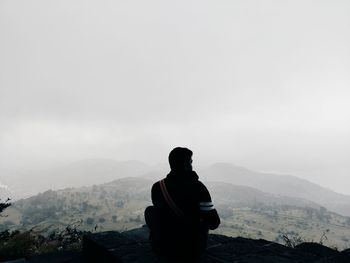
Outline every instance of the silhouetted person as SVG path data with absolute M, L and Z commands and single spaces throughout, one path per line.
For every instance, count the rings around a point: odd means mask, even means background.
M 216 229 L 220 223 L 220 219 L 213 205 L 209 192 L 203 183 L 199 181 L 196 173 L 192 169 L 192 151 L 186 148 L 177 147 L 172 150 L 169 155 L 169 161 L 171 170 L 165 179 L 155 183 L 152 187 L 152 198 L 153 206 L 147 207 L 145 213 L 145 217 L 146 223 L 150 229 L 150 241 L 154 251 L 164 262 L 196 262 L 200 256 L 205 251 L 207 240 L 208 230 Z

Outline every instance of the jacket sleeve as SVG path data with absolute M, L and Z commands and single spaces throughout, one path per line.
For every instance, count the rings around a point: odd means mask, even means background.
M 159 204 L 159 200 L 160 200 L 158 188 L 159 188 L 159 183 L 157 182 L 153 184 L 151 191 L 151 199 L 154 206 L 158 206 Z
M 207 225 L 210 230 L 214 230 L 218 227 L 220 223 L 220 219 L 218 214 L 211 199 L 209 192 L 206 187 L 202 182 L 198 181 L 199 183 L 198 188 L 199 186 L 199 207 L 201 220 L 203 220 Z

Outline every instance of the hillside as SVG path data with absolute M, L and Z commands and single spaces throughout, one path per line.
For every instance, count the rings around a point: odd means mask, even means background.
M 56 190 L 71 187 L 79 187 L 97 185 L 109 182 L 116 179 L 128 177 L 139 177 L 151 180 L 157 180 L 165 176 L 168 168 L 161 165 L 150 167 L 138 161 L 119 162 L 112 159 L 87 159 L 65 165 L 44 170 L 17 172 L 1 172 L 0 177 L 1 183 L 7 186 L 6 191 L 6 195 L 10 195 L 11 199 L 16 199 L 31 196 L 49 189 Z M 346 216 L 350 216 L 350 196 L 340 194 L 303 179 L 294 176 L 262 173 L 257 172 L 241 167 L 235 166 L 229 163 L 218 163 L 206 168 L 198 169 L 199 177 L 205 182 L 223 182 L 232 184 L 251 187 L 270 194 L 300 199 L 308 200 L 323 206 L 329 210 Z
M 218 181 L 252 187 L 268 193 L 296 198 L 306 199 L 319 204 L 332 211 L 346 216 L 350 216 L 350 196 L 337 193 L 328 189 L 303 179 L 289 175 L 281 175 L 255 172 L 242 167 L 238 167 L 228 163 L 217 163 L 205 169 L 200 170 L 200 175 L 208 181 Z
M 0 218 L 1 228 L 20 229 L 30 229 L 35 227 L 36 231 L 41 231 L 48 234 L 58 228 L 63 228 L 70 224 L 79 222 L 79 229 L 90 231 L 99 231 L 116 230 L 123 231 L 144 225 L 143 211 L 150 203 L 150 189 L 153 181 L 142 178 L 123 178 L 105 184 L 78 188 L 71 188 L 55 191 L 51 190 L 26 199 L 19 200 L 6 210 L 7 218 Z M 253 238 L 262 238 L 275 241 L 284 244 L 283 235 L 287 235 L 291 238 L 301 238 L 307 241 L 320 241 L 324 233 L 328 239 L 324 238 L 323 242 L 330 246 L 335 246 L 342 249 L 350 246 L 350 228 L 350 218 L 345 217 L 329 211 L 317 204 L 306 200 L 272 195 L 250 187 L 238 186 L 225 183 L 214 182 L 207 184 L 222 220 L 221 226 L 215 233 L 231 236 L 239 236 Z

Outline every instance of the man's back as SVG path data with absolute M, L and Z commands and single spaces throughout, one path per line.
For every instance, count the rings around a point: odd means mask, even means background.
M 178 207 L 182 210 L 186 217 L 186 222 L 199 223 L 201 216 L 205 218 L 209 229 L 215 229 L 219 225 L 220 221 L 212 204 L 212 200 L 208 191 L 204 184 L 198 180 L 198 176 L 194 171 L 186 172 L 172 172 L 169 173 L 165 179 L 165 185 L 169 194 Z M 182 221 L 176 216 L 164 197 L 160 188 L 160 183 L 156 182 L 152 188 L 152 200 L 153 204 L 163 215 L 167 215 L 169 220 L 179 223 Z M 207 216 L 207 214 L 214 214 L 211 216 Z
M 196 258 L 205 250 L 208 230 L 217 228 L 220 223 L 220 219 L 213 205 L 209 192 L 202 182 L 199 181 L 197 174 L 192 169 L 192 152 L 185 148 L 176 148 L 169 154 L 169 162 L 171 167 L 171 171 L 164 180 L 155 183 L 152 187 L 152 197 L 153 207 L 148 207 L 145 212 L 146 222 L 151 231 L 150 240 L 155 252 L 162 257 L 169 258 L 173 258 L 177 257 L 181 259 Z
M 178 208 L 183 212 L 184 216 L 180 217 L 174 212 L 167 202 L 161 190 L 160 182 L 155 183 L 152 188 L 152 202 L 159 216 L 158 229 L 154 235 L 154 242 L 159 243 L 155 245 L 165 254 L 173 255 L 175 254 L 179 255 L 183 254 L 195 256 L 203 252 L 206 246 L 206 242 L 208 229 L 215 229 L 219 225 L 220 221 L 216 211 L 211 205 L 211 198 L 207 189 L 198 179 L 196 173 L 191 171 L 186 173 L 171 172 L 164 181 L 169 194 Z M 200 206 L 204 204 L 207 206 Z

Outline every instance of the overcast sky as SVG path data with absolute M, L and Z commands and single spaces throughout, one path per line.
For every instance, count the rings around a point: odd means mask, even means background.
M 166 1 L 122 0 L 113 1 L 69 0 L 0 0 L 0 166 L 4 169 L 28 169 L 87 158 L 103 157 L 119 160 L 140 160 L 150 164 L 166 162 L 168 152 L 175 146 L 186 146 L 194 150 L 194 165 L 209 165 L 220 160 L 260 171 L 271 171 L 297 175 L 343 193 L 350 193 L 350 0 L 263 1 L 259 0 Z

